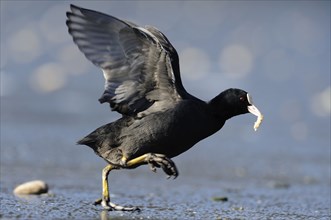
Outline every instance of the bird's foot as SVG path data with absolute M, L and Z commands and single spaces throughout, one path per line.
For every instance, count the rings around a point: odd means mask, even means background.
M 145 160 L 148 164 L 150 168 L 153 172 L 156 172 L 156 168 L 160 168 L 160 166 L 163 170 L 168 176 L 167 178 L 174 177 L 174 180 L 178 175 L 178 171 L 174 162 L 170 159 L 165 156 L 166 155 L 160 154 L 155 154 L 151 153 L 149 154 L 148 154 Z
M 105 199 L 100 198 L 94 202 L 94 205 L 101 205 L 105 210 L 112 211 L 132 211 L 130 212 L 138 211 L 139 213 L 140 209 L 138 207 L 132 206 L 128 206 L 128 207 L 117 205 Z

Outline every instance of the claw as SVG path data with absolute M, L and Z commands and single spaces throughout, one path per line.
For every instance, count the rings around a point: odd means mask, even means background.
M 100 198 L 96 200 L 95 201 L 93 204 L 94 205 L 100 205 L 102 201 L 102 198 Z
M 117 205 L 109 201 L 104 200 L 100 198 L 101 199 L 97 199 L 94 203 L 94 205 L 101 205 L 105 210 L 112 211 L 132 211 L 130 212 L 139 211 L 137 212 L 141 211 L 139 207 L 133 206 L 126 206 L 128 207 Z
M 107 206 L 106 207 L 108 207 L 112 208 L 108 210 L 115 211 L 129 211 L 133 212 L 136 211 L 140 212 L 140 209 L 138 207 L 132 206 L 128 207 L 122 206 L 117 205 L 111 202 L 108 202 Z M 106 206 L 102 206 L 104 207 Z
M 136 158 L 130 160 L 126 162 L 125 167 L 136 167 L 140 165 L 147 164 L 145 163 L 149 164 L 150 169 L 154 172 L 156 171 L 156 168 L 162 168 L 165 173 L 171 177 L 172 175 L 175 179 L 178 175 L 178 171 L 174 162 L 170 159 L 165 156 L 166 155 L 160 154 L 148 153 L 143 155 Z
M 146 157 L 146 161 L 149 165 L 153 172 L 156 168 L 154 167 L 161 167 L 166 174 L 168 175 L 168 180 L 172 175 L 174 178 L 175 179 L 178 175 L 178 171 L 175 164 L 172 160 L 168 158 L 164 155 L 160 154 L 149 154 L 147 158 Z
M 156 173 L 157 170 L 155 165 L 151 163 L 148 163 L 149 167 L 152 172 Z

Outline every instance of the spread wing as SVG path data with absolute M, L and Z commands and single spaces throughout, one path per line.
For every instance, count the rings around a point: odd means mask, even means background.
M 91 62 L 102 69 L 105 80 L 105 91 L 99 100 L 100 103 L 109 102 L 111 109 L 125 115 L 135 115 L 149 109 L 149 111 L 161 111 L 174 105 L 178 100 L 192 97 L 185 90 L 182 85 L 179 71 L 178 56 L 176 51 L 165 36 L 159 31 L 152 27 L 141 28 L 130 22 L 123 21 L 111 16 L 90 10 L 71 5 L 71 12 L 67 12 L 67 24 L 69 31 L 79 48 Z

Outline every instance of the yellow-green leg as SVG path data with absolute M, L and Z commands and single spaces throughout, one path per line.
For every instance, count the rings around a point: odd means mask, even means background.
M 108 204 L 107 204 L 110 200 L 109 190 L 108 181 L 108 177 L 109 173 L 113 168 L 113 166 L 112 165 L 108 165 L 103 169 L 102 174 L 102 200 L 101 204 L 103 207 L 107 207 Z
M 110 171 L 115 168 L 114 166 L 109 164 L 103 169 L 102 174 L 102 198 L 95 201 L 94 205 L 101 204 L 105 209 L 113 211 L 138 211 L 141 210 L 137 207 L 125 207 L 117 205 L 111 202 L 110 201 L 109 189 L 108 182 L 108 176 Z
M 121 168 L 125 168 L 136 167 L 148 163 L 151 169 L 155 172 L 157 167 L 162 167 L 165 173 L 175 178 L 179 175 L 176 167 L 172 160 L 161 154 L 154 154 L 148 153 L 128 161 L 124 156 L 122 160 Z M 141 210 L 137 207 L 126 207 L 117 205 L 111 202 L 110 201 L 109 189 L 108 182 L 108 178 L 109 172 L 113 169 L 117 169 L 119 168 L 109 164 L 103 169 L 102 174 L 102 198 L 95 201 L 95 205 L 101 204 L 104 208 L 108 210 L 121 211 L 137 211 Z

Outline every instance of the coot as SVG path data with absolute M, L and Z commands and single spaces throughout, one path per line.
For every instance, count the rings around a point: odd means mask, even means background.
M 108 174 L 113 169 L 131 169 L 147 163 L 154 172 L 158 168 L 162 168 L 167 175 L 175 178 L 179 175 L 177 169 L 171 158 L 183 153 L 201 140 L 220 130 L 226 121 L 232 117 L 250 112 L 258 117 L 253 129 L 258 128 L 263 118 L 262 114 L 253 104 L 251 96 L 244 90 L 231 88 L 224 91 L 208 102 L 203 101 L 189 94 L 183 86 L 180 76 L 179 60 L 177 52 L 164 34 L 154 27 L 149 26 L 141 27 L 131 22 L 122 20 L 99 12 L 71 5 L 71 11 L 67 13 L 67 24 L 69 32 L 77 46 L 92 63 L 101 68 L 105 79 L 105 90 L 100 99 L 100 103 L 109 103 L 111 109 L 120 113 L 122 117 L 118 120 L 100 127 L 79 141 L 78 144 L 86 145 L 92 148 L 96 154 L 105 160 L 108 164 L 102 171 L 102 198 L 96 201 L 95 204 L 100 204 L 106 209 L 111 210 L 132 211 L 140 209 L 136 207 L 128 207 L 120 206 L 110 202 L 108 186 Z

